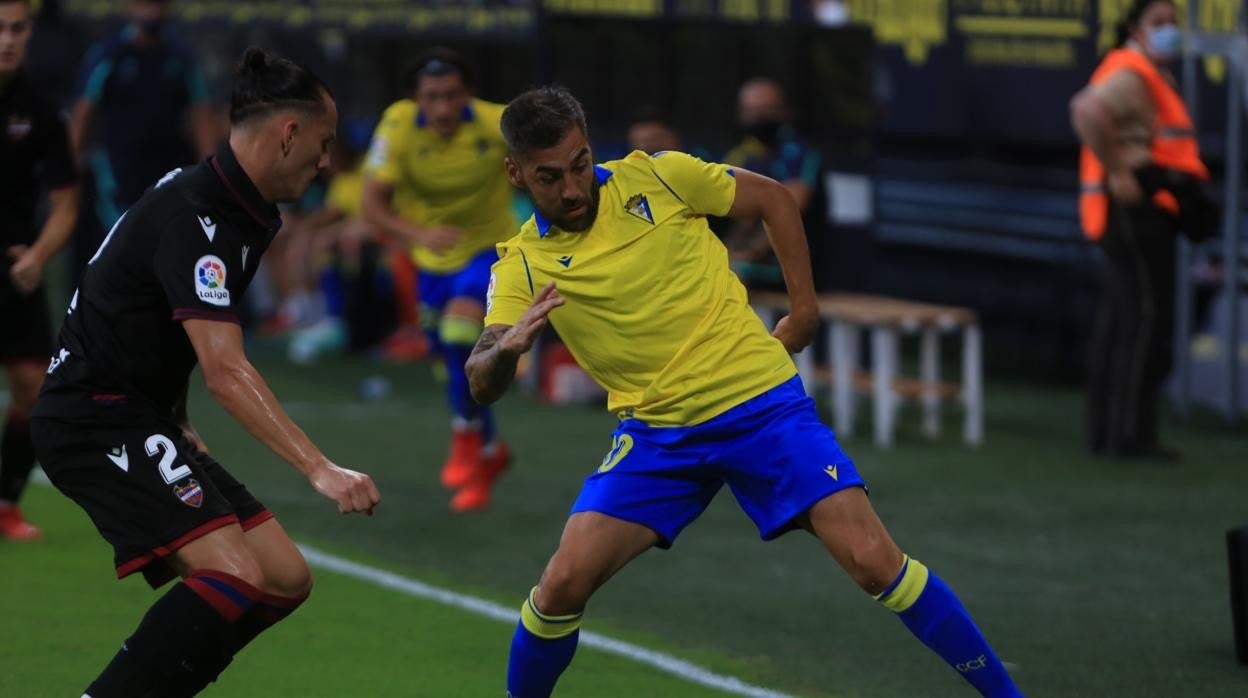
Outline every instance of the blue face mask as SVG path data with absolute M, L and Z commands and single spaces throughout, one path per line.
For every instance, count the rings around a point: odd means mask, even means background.
M 1182 46 L 1182 32 L 1176 24 L 1166 24 L 1146 29 L 1147 46 L 1148 52 L 1156 58 L 1163 60 L 1169 60 L 1178 56 Z

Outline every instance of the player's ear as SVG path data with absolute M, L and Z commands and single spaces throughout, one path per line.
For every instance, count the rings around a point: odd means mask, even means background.
M 519 165 L 510 155 L 505 158 L 504 164 L 507 176 L 513 187 L 524 189 L 524 183 Z
M 300 125 L 298 119 L 291 117 L 283 120 L 281 126 L 281 139 L 280 137 L 281 151 L 283 156 L 289 156 L 294 148 L 294 141 L 298 134 Z

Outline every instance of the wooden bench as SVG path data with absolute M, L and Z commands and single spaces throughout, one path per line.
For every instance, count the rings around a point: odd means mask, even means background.
M 975 446 L 983 441 L 982 353 L 981 336 L 976 313 L 970 309 L 929 304 L 888 297 L 834 292 L 818 296 L 819 317 L 828 323 L 830 378 L 836 431 L 846 436 L 853 433 L 857 391 L 855 387 L 861 331 L 871 330 L 872 369 L 868 388 L 873 400 L 875 442 L 881 446 L 891 446 L 898 408 L 905 397 L 916 396 L 923 408 L 922 432 L 931 438 L 940 435 L 940 408 L 943 400 L 958 396 L 964 407 L 964 442 Z M 961 331 L 962 341 L 962 372 L 960 384 L 943 384 L 940 379 L 940 334 Z M 749 301 L 769 328 L 788 310 L 788 298 L 783 293 L 754 291 Z M 917 382 L 900 376 L 900 334 L 920 334 L 920 375 Z M 815 371 L 816 358 L 812 345 L 794 358 L 808 391 L 812 391 L 821 377 Z

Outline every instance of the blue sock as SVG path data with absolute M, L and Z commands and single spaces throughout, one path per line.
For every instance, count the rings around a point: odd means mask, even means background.
M 482 408 L 471 397 L 465 365 L 481 332 L 482 324 L 478 321 L 456 316 L 444 316 L 440 323 L 440 343 L 446 366 L 448 380 L 447 385 L 447 395 L 449 404 L 454 415 L 462 419 L 470 421 L 479 419 Z
M 319 278 L 319 287 L 326 304 L 326 315 L 331 318 L 342 318 L 344 314 L 345 292 L 342 271 L 337 265 L 330 265 L 323 270 Z
M 906 556 L 902 569 L 892 584 L 875 599 L 896 613 L 905 626 L 920 640 L 960 673 L 981 695 L 991 698 L 1014 698 L 1022 696 L 1003 665 L 953 591 L 939 578 L 920 562 Z
M 493 443 L 496 435 L 496 430 L 493 412 L 491 407 L 487 406 L 478 406 L 478 417 L 481 427 L 482 443 L 488 446 Z
M 507 679 L 507 689 L 509 698 L 549 698 L 558 679 L 571 662 L 576 650 L 582 616 L 578 614 L 566 616 L 547 616 L 538 612 L 534 603 L 534 589 L 522 607 L 520 620 L 512 640 Z

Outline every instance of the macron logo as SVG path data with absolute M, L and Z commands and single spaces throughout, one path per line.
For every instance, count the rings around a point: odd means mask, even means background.
M 124 444 L 118 449 L 114 449 L 106 455 L 113 463 L 123 471 L 128 472 L 129 463 L 128 462 L 128 455 Z
M 197 216 L 199 222 L 209 241 L 212 242 L 214 238 L 217 225 L 209 216 Z

